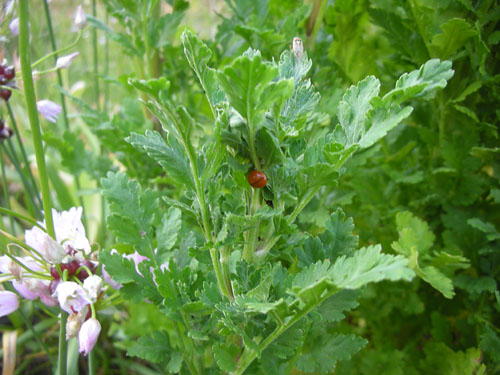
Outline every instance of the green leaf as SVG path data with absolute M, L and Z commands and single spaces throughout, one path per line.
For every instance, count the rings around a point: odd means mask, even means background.
M 455 74 L 451 68 L 452 64 L 450 61 L 441 61 L 438 59 L 431 59 L 424 64 L 420 68 L 409 73 L 404 73 L 397 81 L 394 89 L 388 92 L 382 99 L 385 103 L 394 100 L 398 103 L 416 97 L 427 97 L 431 96 L 439 89 L 446 87 L 448 81 Z
M 472 218 L 467 221 L 468 224 L 486 234 L 488 241 L 492 241 L 500 239 L 500 234 L 495 227 L 491 222 L 483 222 L 481 219 L 477 218 Z
M 262 354 L 263 358 L 270 357 L 276 357 L 281 359 L 285 359 L 293 355 L 301 345 L 304 339 L 304 328 L 300 324 L 296 324 L 287 330 L 274 341 L 269 347 L 264 350 Z
M 430 231 L 427 223 L 414 216 L 410 211 L 396 213 L 396 223 L 399 234 L 399 241 L 393 244 L 393 248 L 398 252 L 407 256 L 411 256 L 411 248 L 414 247 L 418 249 L 419 253 L 423 255 L 428 254 L 434 242 L 435 238 L 434 234 Z
M 332 266 L 330 271 L 333 282 L 340 288 L 357 289 L 366 284 L 383 280 L 403 280 L 410 281 L 414 276 L 414 272 L 407 267 L 408 263 L 407 259 L 401 256 L 395 256 L 381 253 L 381 245 L 376 245 L 360 249 L 351 257 L 347 258 L 344 256 L 340 257 Z
M 361 294 L 361 290 L 347 290 L 347 289 L 335 294 L 327 299 L 321 304 L 317 310 L 321 315 L 325 322 L 335 322 L 340 321 L 346 317 L 344 313 L 356 308 L 359 304 L 357 301 Z
M 495 331 L 494 331 L 486 324 L 484 333 L 481 336 L 479 346 L 483 351 L 489 355 L 492 359 L 498 363 L 500 360 L 500 338 Z
M 156 331 L 151 334 L 151 336 L 144 336 L 139 338 L 135 344 L 127 350 L 127 355 L 132 356 L 136 356 L 138 357 L 154 363 L 166 363 L 167 359 L 176 354 L 172 352 L 167 333 L 165 332 Z
M 449 58 L 463 46 L 470 38 L 474 37 L 477 33 L 474 29 L 465 19 L 457 18 L 452 18 L 441 26 L 442 33 L 434 35 L 434 36 L 429 47 L 434 56 L 444 59 Z
M 445 275 L 438 269 L 432 266 L 426 266 L 421 268 L 418 266 L 414 268 L 418 276 L 431 285 L 440 292 L 447 298 L 451 298 L 455 295 L 452 280 Z
M 215 359 L 220 369 L 225 372 L 229 372 L 234 371 L 235 367 L 235 358 L 238 352 L 238 348 L 234 345 L 216 344 L 212 346 L 212 348 Z
M 476 348 L 470 348 L 465 351 L 454 351 L 442 343 L 437 343 L 431 342 L 425 345 L 424 350 L 426 358 L 422 362 L 420 367 L 422 372 L 427 374 L 454 375 L 481 375 L 485 374 L 485 367 L 481 360 L 482 353 L 480 349 Z
M 411 280 L 415 273 L 407 267 L 409 261 L 401 256 L 395 256 L 381 253 L 381 245 L 376 245 L 356 251 L 352 257 L 340 256 L 332 266 L 328 260 L 310 265 L 295 276 L 292 287 L 288 292 L 302 302 L 306 307 L 323 302 L 328 296 L 338 292 L 343 289 L 357 289 L 369 283 L 384 280 Z
M 335 364 L 338 360 L 348 360 L 366 345 L 368 341 L 356 335 L 350 335 L 336 334 L 334 335 L 322 335 L 315 338 L 314 345 L 306 350 L 303 351 L 297 362 L 297 369 L 307 373 L 313 373 L 328 374 L 334 372 Z
M 347 90 L 338 106 L 338 116 L 343 135 L 342 144 L 347 147 L 358 143 L 365 131 L 365 123 L 367 114 L 371 108 L 371 99 L 379 95 L 380 85 L 380 81 L 373 76 L 370 76 L 359 82 L 356 86 L 352 86 Z
M 359 140 L 358 143 L 361 148 L 367 148 L 371 146 L 380 139 L 384 137 L 386 134 L 400 123 L 412 113 L 413 109 L 412 107 L 408 106 L 401 108 L 399 106 L 395 105 L 388 107 L 384 104 L 382 100 L 377 97 L 372 100 L 372 104 L 374 107 L 370 113 L 371 121 L 371 125 L 362 136 Z
M 325 226 L 325 231 L 320 234 L 319 236 L 326 250 L 325 257 L 333 261 L 339 256 L 344 255 L 351 256 L 358 245 L 358 236 L 353 235 L 354 225 L 353 219 L 350 217 L 346 217 L 346 214 L 339 208 L 331 215 Z
M 212 107 L 217 106 L 220 102 L 224 100 L 224 94 L 218 84 L 216 71 L 208 66 L 208 63 L 212 56 L 212 52 L 197 36 L 187 29 L 182 33 L 181 38 L 184 48 L 184 53 L 189 63 L 199 80 Z
M 183 359 L 183 354 L 179 352 L 173 352 L 171 356 L 169 361 L 167 365 L 167 370 L 170 372 L 175 373 L 179 373 L 182 367 Z
M 152 240 L 154 232 L 152 225 L 158 206 L 158 200 L 155 193 L 150 190 L 143 191 L 140 185 L 136 182 L 128 179 L 127 175 L 121 172 L 117 173 L 109 172 L 106 178 L 101 179 L 102 191 L 110 205 L 110 214 L 107 218 L 108 225 L 115 234 L 119 241 L 122 241 L 135 247 L 140 254 L 152 259 L 154 258 L 152 244 Z
M 160 253 L 171 250 L 174 246 L 177 240 L 178 233 L 179 233 L 182 222 L 181 221 L 181 211 L 177 208 L 171 207 L 168 211 L 163 217 L 162 223 L 157 232 L 157 244 L 158 252 Z
M 194 184 L 190 172 L 189 161 L 182 146 L 178 142 L 175 137 L 168 135 L 165 141 L 159 132 L 147 130 L 144 135 L 133 133 L 125 139 L 136 148 L 140 150 L 144 150 L 150 157 L 159 163 L 162 167 L 170 176 L 192 189 L 194 189 Z
M 259 52 L 249 49 L 245 54 L 239 57 L 229 66 L 224 68 L 222 72 L 217 72 L 217 77 L 221 86 L 226 94 L 230 105 L 246 120 L 247 126 L 252 127 L 249 131 L 255 133 L 263 124 L 263 120 L 265 111 L 270 109 L 272 104 L 278 100 L 287 98 L 292 94 L 293 86 L 293 80 L 287 80 L 273 81 L 278 75 L 278 68 L 270 63 L 263 62 Z

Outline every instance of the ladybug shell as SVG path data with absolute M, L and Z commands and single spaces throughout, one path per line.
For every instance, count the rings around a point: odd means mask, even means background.
M 248 174 L 247 179 L 250 185 L 255 188 L 264 188 L 267 184 L 267 179 L 266 175 L 262 172 L 255 170 L 253 170 Z

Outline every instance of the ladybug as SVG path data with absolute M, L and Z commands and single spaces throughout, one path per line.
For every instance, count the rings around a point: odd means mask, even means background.
M 257 188 L 264 188 L 267 184 L 267 179 L 266 175 L 262 172 L 256 170 L 252 170 L 248 175 L 247 178 L 248 182 L 252 187 Z

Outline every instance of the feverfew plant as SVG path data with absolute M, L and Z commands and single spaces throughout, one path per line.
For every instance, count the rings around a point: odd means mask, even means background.
M 453 74 L 450 62 L 431 59 L 415 71 L 403 74 L 393 89 L 381 96 L 379 79 L 369 76 L 347 90 L 338 105 L 338 125 L 331 127 L 328 115 L 317 110 L 320 96 L 307 76 L 312 64 L 299 38 L 293 41 L 293 50 L 285 50 L 278 61 L 264 61 L 259 50 L 249 49 L 220 70 L 209 67 L 212 51 L 189 30 L 182 34 L 184 54 L 204 94 L 213 117 L 212 121 L 199 121 L 169 93 L 170 82 L 164 78 L 148 80 L 129 79 L 129 83 L 149 99 L 143 103 L 161 124 L 162 130 L 133 133 L 126 140 L 136 149 L 146 154 L 163 168 L 169 190 L 142 186 L 122 172 L 111 172 L 100 182 L 111 209 L 106 223 L 116 238 L 117 250 L 138 253 L 140 263 L 113 251 L 101 251 L 99 258 L 114 281 L 121 284 L 120 292 L 123 297 L 135 302 L 146 300 L 169 320 L 163 329 L 144 336 L 127 352 L 161 365 L 170 373 L 193 374 L 253 374 L 332 373 L 338 360 L 347 360 L 367 344 L 367 340 L 351 331 L 341 330 L 339 324 L 349 311 L 355 308 L 365 285 L 385 280 L 410 280 L 416 275 L 406 256 L 383 253 L 380 244 L 359 248 L 352 220 L 339 209 L 331 213 L 322 232 L 312 231 L 298 220 L 311 199 L 334 190 L 345 171 L 345 164 L 357 151 L 369 148 L 411 114 L 410 99 L 431 97 L 446 85 Z

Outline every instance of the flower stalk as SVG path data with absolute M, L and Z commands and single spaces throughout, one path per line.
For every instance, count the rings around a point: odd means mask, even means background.
M 31 57 L 29 45 L 29 30 L 28 26 L 29 18 L 29 9 L 28 0 L 20 0 L 18 7 L 20 23 L 19 28 L 19 51 L 24 89 L 26 105 L 28 112 L 38 170 L 39 174 L 45 220 L 48 233 L 51 237 L 55 239 L 55 235 L 52 214 L 52 208 L 50 195 L 49 184 L 44 156 L 44 151 L 42 141 L 42 137 L 39 120 L 31 68 Z

